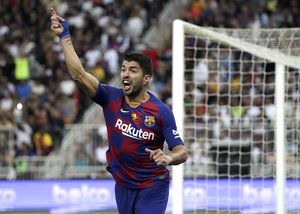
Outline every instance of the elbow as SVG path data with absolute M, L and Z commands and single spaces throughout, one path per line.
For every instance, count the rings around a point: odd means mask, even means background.
M 188 158 L 188 152 L 186 148 L 185 148 L 183 152 L 182 158 L 184 163 L 185 162 L 186 162 Z
M 178 160 L 174 162 L 174 165 L 178 165 L 183 163 L 187 161 L 188 157 L 188 152 L 186 148 L 187 147 L 183 147 L 180 152 L 179 155 L 180 153 Z
M 188 152 L 187 148 L 183 145 L 180 145 L 176 147 L 172 150 L 172 154 L 170 155 L 172 159 L 169 164 L 172 165 L 178 165 L 187 161 L 188 157 Z

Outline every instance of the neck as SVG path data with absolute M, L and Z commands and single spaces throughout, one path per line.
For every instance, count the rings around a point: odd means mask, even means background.
M 139 95 L 134 97 L 126 96 L 125 97 L 126 102 L 131 103 L 143 103 L 149 100 L 150 96 L 146 91 L 144 92 L 143 93 Z

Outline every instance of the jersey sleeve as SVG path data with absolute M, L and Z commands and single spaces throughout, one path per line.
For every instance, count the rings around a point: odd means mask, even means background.
M 96 94 L 95 96 L 91 97 L 91 101 L 92 100 L 101 106 L 104 107 L 109 103 L 116 99 L 120 97 L 121 93 L 121 90 L 111 86 L 103 84 L 100 81 L 99 83 Z
M 162 131 L 166 141 L 170 150 L 176 146 L 180 145 L 184 145 L 184 144 L 181 138 L 178 133 L 176 124 L 174 116 L 172 112 L 169 108 L 165 107 L 162 113 Z

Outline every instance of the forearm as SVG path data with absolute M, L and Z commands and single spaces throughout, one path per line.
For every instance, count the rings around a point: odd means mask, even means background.
M 65 57 L 65 61 L 69 72 L 72 78 L 81 89 L 90 97 L 94 96 L 96 93 L 99 82 L 94 76 L 89 73 L 87 73 L 84 69 L 80 60 L 73 46 L 70 36 L 67 36 L 61 39 L 61 43 L 63 51 Z
M 70 36 L 67 36 L 60 40 L 64 55 L 66 64 L 69 72 L 72 78 L 73 79 L 80 82 L 81 78 L 82 80 L 85 74 L 85 72 L 80 60 L 77 54 L 74 49 Z
M 169 155 L 170 159 L 170 160 L 168 164 L 169 165 L 177 165 L 182 163 L 186 161 L 188 157 L 188 153 L 186 147 L 182 145 L 178 146 L 177 146 L 174 148 L 173 149 Z

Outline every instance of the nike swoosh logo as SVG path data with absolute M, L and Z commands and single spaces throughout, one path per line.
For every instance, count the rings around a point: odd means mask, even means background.
M 125 110 L 122 108 L 119 110 L 123 113 L 129 113 L 129 111 L 127 110 Z

